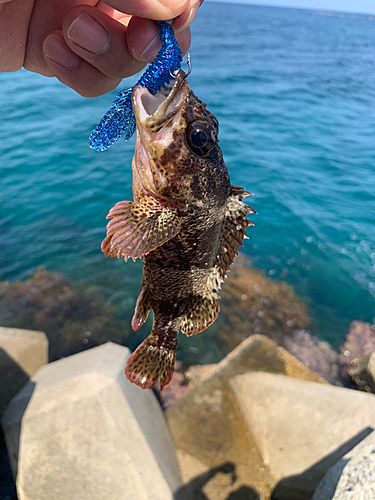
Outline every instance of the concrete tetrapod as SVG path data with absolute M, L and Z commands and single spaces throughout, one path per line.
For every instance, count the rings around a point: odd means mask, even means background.
M 327 473 L 319 485 L 314 495 L 312 500 L 370 500 L 375 498 L 375 432 L 372 433 L 335 464 Z
M 246 339 L 219 363 L 213 366 L 196 367 L 194 371 L 194 386 L 185 396 L 167 409 L 166 414 L 178 451 L 185 484 L 183 493 L 194 498 L 203 498 L 203 494 L 210 498 L 254 498 L 269 499 L 271 485 L 268 470 L 257 447 L 256 437 L 249 429 L 243 415 L 238 409 L 238 405 L 231 391 L 230 382 L 233 377 L 261 370 L 268 371 L 315 382 L 319 385 L 325 385 L 324 380 L 307 369 L 295 358 L 269 338 L 259 335 L 255 335 Z
M 116 344 L 108 343 L 103 345 L 50 364 L 42 368 L 11 402 L 4 415 L 2 422 L 13 471 L 17 479 L 17 489 L 20 500 L 48 500 L 55 498 L 62 500 L 143 499 L 162 500 L 173 499 L 173 494 L 180 486 L 180 476 L 173 443 L 157 400 L 152 392 L 142 390 L 124 379 L 123 369 L 130 350 Z
M 289 500 L 310 498 L 322 477 L 333 464 L 371 433 L 375 427 L 375 396 L 348 389 L 296 379 L 276 374 L 258 372 L 241 375 L 232 379 L 229 383 L 237 405 L 249 431 L 254 436 L 260 453 L 269 471 L 273 484 L 273 498 Z

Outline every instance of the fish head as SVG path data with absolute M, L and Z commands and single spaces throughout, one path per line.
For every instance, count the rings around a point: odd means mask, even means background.
M 169 90 L 164 89 L 153 96 L 145 87 L 136 86 L 133 91 L 133 106 L 136 119 L 137 132 L 136 147 L 133 163 L 133 191 L 134 197 L 145 191 L 164 199 L 186 206 L 192 203 L 204 205 L 208 201 L 222 203 L 228 194 L 229 178 L 218 142 L 219 127 L 217 119 L 195 95 L 186 80 L 186 75 L 180 69 Z

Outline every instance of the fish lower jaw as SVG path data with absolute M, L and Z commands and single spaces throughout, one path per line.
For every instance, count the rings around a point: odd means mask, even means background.
M 185 97 L 187 91 L 184 85 L 184 81 L 181 76 L 174 80 L 172 85 L 165 85 L 159 92 L 152 94 L 144 87 L 138 86 L 133 89 L 133 105 L 138 127 L 142 127 L 152 128 L 161 127 L 167 122 L 172 119 L 174 115 L 181 106 Z

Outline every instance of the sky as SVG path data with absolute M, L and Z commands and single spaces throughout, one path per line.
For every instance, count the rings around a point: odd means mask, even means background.
M 375 0 L 218 0 L 223 1 L 237 3 L 245 3 L 261 5 L 267 5 L 291 7 L 320 9 L 329 10 L 334 10 L 346 12 L 366 13 L 375 14 Z

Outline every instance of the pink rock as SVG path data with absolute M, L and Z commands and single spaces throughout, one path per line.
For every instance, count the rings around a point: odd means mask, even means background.
M 349 332 L 343 345 L 341 348 L 341 354 L 340 359 L 342 367 L 342 377 L 346 378 L 360 388 L 361 387 L 356 378 L 363 358 L 368 357 L 375 351 L 375 331 L 374 327 L 361 321 L 353 321 L 350 326 Z
M 304 330 L 296 330 L 295 332 L 283 338 L 282 345 L 293 355 L 298 359 L 309 369 L 322 377 L 334 385 L 342 385 L 340 378 L 339 355 L 331 346 L 329 343 L 320 340 Z
M 190 388 L 184 372 L 184 368 L 182 363 L 177 361 L 175 367 L 175 372 L 171 382 L 162 392 L 158 391 L 158 395 L 161 402 L 164 408 L 172 405 L 181 398 L 188 392 Z
M 341 361 L 344 374 L 350 375 L 358 369 L 361 359 L 375 351 L 375 331 L 374 327 L 366 323 L 358 321 L 351 322 L 351 325 L 346 340 L 341 349 Z

